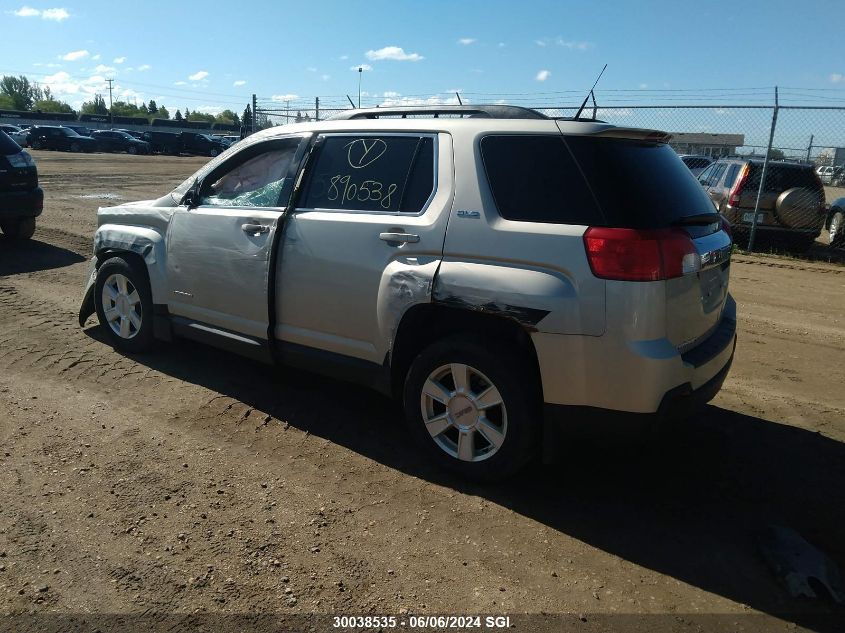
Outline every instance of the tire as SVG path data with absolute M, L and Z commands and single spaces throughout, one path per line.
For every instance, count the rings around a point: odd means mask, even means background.
M 785 247 L 790 251 L 800 254 L 806 253 L 816 242 L 816 236 L 812 234 L 808 235 L 792 235 L 785 238 Z
M 74 153 L 79 153 L 81 150 L 81 146 L 77 143 L 75 142 L 70 145 L 70 151 Z
M 0 224 L 0 228 L 5 236 L 10 239 L 17 240 L 21 240 L 30 239 L 34 234 L 36 226 L 36 217 L 25 217 L 5 221 Z
M 838 211 L 832 216 L 829 227 L 829 239 L 831 248 L 845 248 L 845 213 L 842 211 Z
M 424 349 L 414 360 L 406 377 L 403 395 L 405 417 L 411 433 L 433 462 L 466 478 L 478 481 L 497 481 L 511 476 L 528 463 L 535 453 L 541 425 L 541 412 L 537 387 L 529 377 L 534 373 L 518 352 L 467 333 L 447 338 Z M 469 386 L 470 397 L 466 397 L 462 383 Z M 427 425 L 423 418 L 439 420 Z M 463 381 L 455 380 L 456 375 L 465 377 Z
M 220 153 L 218 149 L 216 148 L 212 148 L 209 152 L 209 156 L 212 157 L 216 157 Z
M 127 150 L 128 153 L 134 155 L 138 153 L 138 151 L 136 147 L 134 146 L 129 146 Z
M 100 323 L 113 347 L 125 352 L 138 353 L 150 350 L 154 344 L 153 331 L 153 307 L 147 270 L 135 260 L 113 257 L 104 262 L 98 269 L 94 295 L 96 310 Z

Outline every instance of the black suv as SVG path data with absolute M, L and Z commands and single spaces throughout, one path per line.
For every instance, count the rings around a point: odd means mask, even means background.
M 23 150 L 4 132 L 0 131 L 0 228 L 6 237 L 14 239 L 27 239 L 33 236 L 37 216 L 41 214 L 43 207 L 43 191 L 38 185 L 38 178 L 36 165 L 29 153 Z
M 165 154 L 178 155 L 182 153 L 214 157 L 223 152 L 227 147 L 225 143 L 206 134 L 186 132 L 145 131 L 142 138 L 150 144 L 152 152 Z
M 59 126 L 34 126 L 29 129 L 28 142 L 29 146 L 37 150 L 44 149 L 61 150 L 75 152 L 92 152 L 97 150 L 97 141 L 89 137 L 80 135 L 70 128 Z
M 824 227 L 826 216 L 824 188 L 812 164 L 775 161 L 769 162 L 758 211 L 756 234 L 760 240 L 782 241 L 791 249 L 805 251 L 814 243 Z M 735 242 L 741 244 L 747 241 L 754 218 L 754 213 L 763 167 L 763 161 L 743 158 L 724 158 L 716 161 L 697 176 L 719 212 L 732 224 Z
M 91 133 L 91 137 L 97 141 L 99 150 L 106 152 L 126 152 L 130 154 L 150 154 L 150 144 L 144 141 L 139 140 L 126 132 L 114 130 L 100 130 Z

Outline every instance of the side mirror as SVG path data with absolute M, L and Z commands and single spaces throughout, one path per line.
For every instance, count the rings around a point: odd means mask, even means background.
M 199 191 L 200 187 L 198 178 L 183 196 L 182 203 L 189 209 L 196 208 L 199 204 L 200 200 Z

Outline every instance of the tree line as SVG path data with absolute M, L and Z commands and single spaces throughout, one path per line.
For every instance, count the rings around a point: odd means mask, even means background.
M 78 112 L 68 104 L 55 98 L 49 86 L 42 86 L 22 75 L 17 77 L 4 75 L 0 81 L 0 110 L 29 111 L 47 113 L 66 113 L 104 115 L 109 115 L 109 107 L 102 95 L 96 93 L 90 101 L 84 102 Z M 173 121 L 197 121 L 235 125 L 240 126 L 243 122 L 247 124 L 251 123 L 251 112 L 248 105 L 241 117 L 229 108 L 215 115 L 190 110 L 186 107 L 183 112 L 178 108 L 172 117 Z M 111 112 L 112 116 L 142 117 L 148 119 L 171 119 L 170 111 L 163 105 L 159 105 L 152 99 L 147 103 L 142 102 L 140 105 L 122 100 L 116 101 L 112 104 Z

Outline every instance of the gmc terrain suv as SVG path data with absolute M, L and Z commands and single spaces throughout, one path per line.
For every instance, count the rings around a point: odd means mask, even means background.
M 728 291 L 731 245 L 728 227 L 660 131 L 619 128 L 596 121 L 550 119 L 533 110 L 507 106 L 352 110 L 329 121 L 285 126 L 254 134 L 214 159 L 170 193 L 156 200 L 100 209 L 90 271 L 79 316 L 80 326 L 95 312 L 110 341 L 121 351 L 139 352 L 180 335 L 268 361 L 276 361 L 365 384 L 402 400 L 409 429 L 434 461 L 477 479 L 503 478 L 527 462 L 558 428 L 598 410 L 631 419 L 674 419 L 715 396 L 729 370 L 735 346 L 736 306 Z
M 779 239 L 795 250 L 805 251 L 813 244 L 824 228 L 827 216 L 824 188 L 818 175 L 811 164 L 783 162 L 769 162 L 757 212 L 756 235 L 758 239 Z M 747 241 L 754 218 L 754 212 L 763 169 L 763 161 L 735 158 L 719 159 L 697 177 L 718 210 L 731 224 L 738 243 Z

